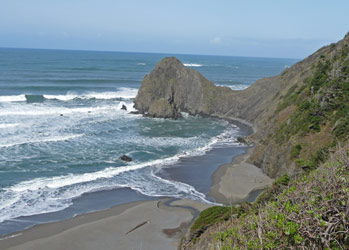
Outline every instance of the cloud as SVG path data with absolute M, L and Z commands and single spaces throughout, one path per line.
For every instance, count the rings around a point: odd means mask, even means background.
M 219 37 L 215 37 L 209 41 L 211 44 L 220 44 L 222 41 L 223 40 Z

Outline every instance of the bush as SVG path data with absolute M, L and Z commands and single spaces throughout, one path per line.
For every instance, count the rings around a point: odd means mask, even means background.
M 232 209 L 235 211 L 235 207 L 219 206 L 215 206 L 206 209 L 201 212 L 198 217 L 193 224 L 190 231 L 192 232 L 196 230 L 204 230 L 209 226 L 215 223 L 220 222 L 227 220 L 230 216 Z
M 250 210 L 245 216 L 237 217 L 233 216 L 232 221 L 220 227 L 225 229 L 218 231 L 215 240 L 217 249 L 346 249 L 349 244 L 349 209 L 348 205 L 349 193 L 348 183 L 349 181 L 349 146 L 339 150 L 328 162 L 312 172 L 295 177 L 291 179 L 285 176 L 279 178 L 276 182 L 284 184 L 288 183 L 288 187 L 276 194 L 271 195 L 275 197 L 268 202 L 262 204 L 255 210 Z
M 298 143 L 292 147 L 291 150 L 291 154 L 290 152 L 291 158 L 291 159 L 296 158 L 298 157 L 302 149 L 302 146 Z

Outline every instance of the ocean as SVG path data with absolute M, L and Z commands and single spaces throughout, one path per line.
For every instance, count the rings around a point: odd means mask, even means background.
M 248 129 L 241 124 L 183 114 L 183 118 L 176 120 L 153 119 L 131 114 L 134 98 L 145 74 L 149 74 L 159 60 L 166 56 L 177 56 L 186 66 L 194 68 L 216 84 L 238 90 L 246 88 L 259 78 L 276 75 L 297 61 L 293 59 L 285 59 L 163 54 L 109 52 L 19 49 L 0 49 L 0 236 L 40 223 L 63 219 L 82 213 L 106 208 L 131 201 L 163 197 L 186 198 L 208 203 L 216 202 L 208 195 L 212 175 L 219 165 L 230 161 L 233 156 L 243 153 L 247 146 L 237 143 L 237 137 L 248 133 Z M 118 160 L 124 153 L 134 160 L 128 163 Z M 127 111 L 120 109 L 125 104 Z

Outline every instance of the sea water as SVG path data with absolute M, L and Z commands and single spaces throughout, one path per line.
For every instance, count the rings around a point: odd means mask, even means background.
M 187 160 L 209 154 L 215 148 L 230 148 L 226 155 L 232 155 L 231 150 L 242 148 L 236 139 L 241 131 L 241 127 L 222 120 L 211 119 L 183 114 L 183 118 L 176 120 L 153 119 L 131 114 L 134 110 L 133 102 L 144 75 L 149 73 L 160 59 L 170 55 L 160 54 L 46 50 L 16 49 L 0 49 L 0 226 L 2 234 L 11 232 L 5 228 L 18 218 L 61 211 L 69 209 L 79 197 L 97 193 L 101 197 L 111 191 L 125 189 L 132 190 L 145 197 L 168 197 L 187 198 L 208 203 L 214 201 L 208 197 L 202 185 L 197 185 L 188 178 L 176 178 L 183 170 L 176 171 L 170 168 L 179 165 Z M 260 78 L 277 74 L 297 61 L 292 59 L 278 59 L 185 55 L 175 55 L 188 67 L 193 67 L 217 85 L 227 86 L 235 90 L 244 89 Z M 200 168 L 211 174 L 209 165 L 190 163 L 183 169 L 187 169 L 194 164 L 199 172 Z M 134 160 L 128 163 L 118 160 L 124 153 Z M 123 105 L 127 106 L 127 111 L 120 109 Z M 167 168 L 171 174 L 160 171 Z M 84 210 L 76 209 L 75 214 Z

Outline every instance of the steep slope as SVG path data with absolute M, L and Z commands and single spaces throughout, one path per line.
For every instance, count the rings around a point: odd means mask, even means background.
M 253 204 L 244 204 L 240 207 L 213 207 L 208 210 L 204 210 L 191 228 L 191 238 L 182 242 L 181 249 L 347 249 L 349 242 L 349 210 L 348 206 L 349 198 L 349 147 L 347 145 L 338 149 L 325 164 L 312 172 L 293 177 L 283 176 Z
M 260 168 L 271 177 L 280 176 L 285 173 L 293 174 L 306 169 L 313 168 L 326 158 L 327 151 L 336 141 L 345 139 L 343 136 L 348 129 L 348 61 L 349 34 L 344 39 L 335 44 L 324 47 L 302 61 L 287 69 L 278 76 L 258 80 L 250 87 L 241 91 L 234 91 L 226 87 L 215 86 L 198 72 L 187 68 L 175 57 L 165 58 L 159 62 L 149 76 L 145 76 L 140 89 L 135 100 L 135 108 L 142 113 L 154 117 L 177 118 L 182 110 L 193 115 L 198 114 L 229 119 L 241 119 L 254 125 L 258 128 L 256 133 L 250 138 L 256 142 L 256 147 L 249 161 Z
M 271 176 L 278 176 L 284 173 L 289 173 L 293 176 L 284 175 L 277 179 L 271 188 L 265 191 L 253 205 L 245 204 L 237 208 L 227 208 L 222 212 L 216 213 L 214 219 L 210 218 L 211 212 L 203 211 L 192 228 L 190 237 L 182 244 L 182 249 L 254 249 L 346 249 L 349 244 L 348 204 L 349 200 L 349 148 L 348 144 L 349 138 L 349 34 L 344 39 L 335 44 L 322 48 L 312 55 L 283 72 L 280 76 L 261 80 L 282 86 L 273 96 L 266 96 L 269 100 L 257 116 L 258 121 L 249 120 L 258 125 L 258 131 L 251 137 L 257 144 L 249 160 L 261 168 Z M 347 145 L 337 150 L 335 145 Z M 263 85 L 262 81 L 257 81 L 255 85 Z M 194 228 L 200 221 L 199 229 Z M 321 164 L 330 158 L 326 163 Z
M 285 71 L 277 78 L 280 86 L 285 86 L 276 92 L 270 101 L 271 108 L 263 110 L 259 118 L 258 132 L 252 137 L 258 143 L 250 159 L 251 162 L 260 167 L 270 176 L 279 176 L 285 172 L 292 173 L 298 172 L 304 169 L 313 169 L 326 159 L 329 149 L 339 142 L 348 139 L 349 123 L 349 34 L 344 39 L 337 43 L 323 48 L 304 60 Z

